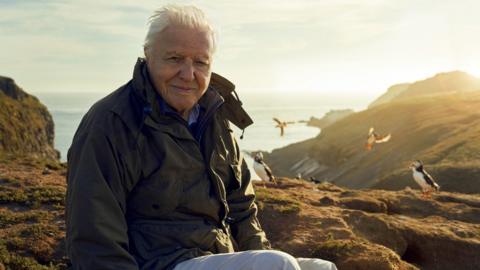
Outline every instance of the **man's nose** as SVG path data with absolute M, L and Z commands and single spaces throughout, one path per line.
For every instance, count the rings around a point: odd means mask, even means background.
M 179 72 L 179 75 L 181 79 L 186 81 L 190 81 L 194 80 L 195 75 L 194 74 L 194 67 L 192 61 L 191 61 L 187 60 L 189 61 L 185 61 L 182 65 Z

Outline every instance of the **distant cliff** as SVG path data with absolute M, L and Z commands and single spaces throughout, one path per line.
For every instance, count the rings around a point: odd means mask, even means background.
M 354 113 L 354 111 L 350 109 L 345 109 L 341 110 L 331 110 L 325 114 L 322 118 L 318 119 L 319 118 L 311 117 L 310 119 L 307 123 L 308 126 L 312 126 L 317 127 L 322 129 L 348 116 L 353 113 Z
M 10 78 L 0 76 L 0 157 L 9 155 L 20 156 L 28 156 L 30 157 L 55 160 L 59 158 L 59 152 L 54 149 L 54 123 L 50 114 L 45 106 L 39 102 L 37 98 L 27 93 L 15 84 L 14 80 Z
M 386 103 L 387 103 L 393 100 L 403 92 L 408 89 L 408 87 L 412 84 L 406 83 L 402 84 L 397 84 L 392 86 L 387 89 L 387 92 L 378 98 L 367 107 L 370 108 Z
M 475 91 L 475 82 L 469 86 L 459 82 L 468 80 L 463 73 L 448 73 L 435 76 L 431 81 L 425 80 L 413 87 L 408 87 L 419 93 L 434 93 L 433 89 L 436 84 L 439 88 L 436 95 L 417 95 L 412 92 L 412 98 L 399 98 L 400 95 L 388 102 L 348 116 L 327 127 L 315 138 L 274 150 L 271 154 L 264 157 L 276 175 L 293 177 L 300 174 L 305 178 L 314 177 L 320 180 L 331 181 L 340 186 L 352 188 L 378 188 L 399 190 L 407 186 L 418 188 L 408 167 L 413 160 L 419 159 L 423 161 L 427 169 L 439 183 L 443 190 L 468 193 L 480 193 L 480 184 L 478 177 L 480 162 L 480 91 Z M 373 150 L 367 151 L 365 147 L 369 127 L 374 127 L 379 134 L 391 133 L 392 137 L 389 142 L 372 146 Z M 449 86 L 456 84 L 460 87 L 457 89 Z M 401 95 L 406 94 L 405 90 Z
M 397 84 L 389 88 L 386 93 L 378 98 L 368 106 L 370 108 L 390 102 L 413 99 L 423 97 L 429 97 L 448 94 L 459 93 L 466 93 L 474 91 L 480 91 L 480 79 L 461 71 L 453 71 L 451 72 L 439 73 L 432 77 L 412 83 Z

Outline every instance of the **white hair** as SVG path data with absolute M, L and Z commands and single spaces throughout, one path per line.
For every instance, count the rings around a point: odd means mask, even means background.
M 200 9 L 192 5 L 172 5 L 166 5 L 155 11 L 149 19 L 149 28 L 144 43 L 144 49 L 147 50 L 152 47 L 152 45 L 155 41 L 157 35 L 170 25 L 181 25 L 208 31 L 211 36 L 213 47 L 213 53 L 216 48 L 216 34 L 213 27 L 208 20 L 204 12 Z

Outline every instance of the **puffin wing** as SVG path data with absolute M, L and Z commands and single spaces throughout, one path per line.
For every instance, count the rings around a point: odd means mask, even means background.
M 389 134 L 385 136 L 376 135 L 375 138 L 375 143 L 381 143 L 388 142 L 391 138 L 391 134 Z
M 282 125 L 282 123 L 278 118 L 274 117 L 273 119 L 276 123 L 277 121 L 277 124 Z
M 261 180 L 266 181 L 270 178 L 269 177 L 264 168 L 263 164 L 259 162 L 254 162 L 254 166 L 253 166 L 255 173 L 259 176 Z
M 433 177 L 424 170 L 422 170 L 422 172 L 424 175 L 425 180 L 428 184 L 429 185 L 434 188 L 439 188 L 438 184 L 434 181 Z
M 264 167 L 266 172 L 268 176 L 270 181 L 272 181 L 276 178 L 273 175 L 272 171 L 271 170 L 266 163 L 262 161 L 263 162 L 261 162 Z
M 281 132 L 280 136 L 283 136 L 284 134 L 284 126 L 280 126 Z

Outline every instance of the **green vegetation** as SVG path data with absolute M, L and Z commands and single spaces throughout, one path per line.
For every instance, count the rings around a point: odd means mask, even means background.
M 0 240 L 0 260 L 8 269 L 23 270 L 55 270 L 60 269 L 52 265 L 48 266 L 42 265 L 37 262 L 37 261 L 30 257 L 26 257 L 20 256 L 14 253 L 10 253 L 6 247 L 4 240 Z
M 38 208 L 42 204 L 48 203 L 49 204 L 64 204 L 65 195 L 65 191 L 63 188 L 55 186 L 38 186 L 20 188 L 16 188 L 2 185 L 0 188 L 0 203 L 17 203 L 23 205 L 29 206 L 33 206 L 33 208 Z
M 351 256 L 354 249 L 358 244 L 355 240 L 347 239 L 349 240 L 341 240 L 329 239 L 324 242 L 320 243 L 313 251 L 313 257 L 329 260 L 334 262 L 340 258 L 346 256 Z
M 273 209 L 281 213 L 298 213 L 300 210 L 301 203 L 298 201 L 292 198 L 286 194 L 280 193 L 275 193 L 267 189 L 263 188 L 257 188 L 256 191 L 257 203 L 260 209 L 264 208 L 266 204 L 270 205 Z
M 28 223 L 38 223 L 46 220 L 49 215 L 47 211 L 43 211 L 37 210 L 26 212 L 14 212 L 6 210 L 0 212 L 0 229 L 12 226 L 17 224 Z

